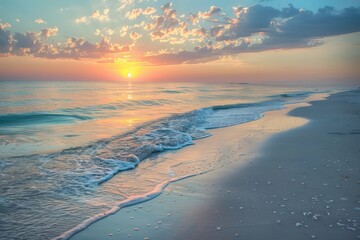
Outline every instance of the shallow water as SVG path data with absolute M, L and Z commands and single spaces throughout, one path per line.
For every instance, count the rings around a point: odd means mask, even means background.
M 177 149 L 194 144 L 194 140 L 211 136 L 207 129 L 225 127 L 259 119 L 264 112 L 282 108 L 284 104 L 302 100 L 314 90 L 302 88 L 281 86 L 275 87 L 243 84 L 136 83 L 42 82 L 0 82 L 0 201 L 0 238 L 13 239 L 50 239 L 58 236 L 87 220 L 95 219 L 103 213 L 111 211 L 120 203 L 154 190 L 155 187 L 174 179 L 210 170 L 208 166 L 186 171 L 176 171 L 176 166 L 164 168 L 156 159 L 156 154 L 163 151 Z M 129 171 L 148 158 L 146 172 Z M 112 177 L 116 174 L 121 175 L 121 183 L 112 184 Z M 220 167 L 215 162 L 210 169 Z

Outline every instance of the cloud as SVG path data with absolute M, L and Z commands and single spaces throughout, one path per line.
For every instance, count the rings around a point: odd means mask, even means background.
M 136 40 L 140 38 L 142 35 L 138 33 L 134 32 L 131 32 L 130 37 L 132 40 Z
M 142 14 L 146 15 L 150 15 L 155 13 L 156 11 L 157 10 L 153 7 L 146 7 L 148 8 L 143 9 Z
M 127 34 L 127 30 L 128 32 L 129 26 L 127 25 L 125 25 L 121 27 L 120 30 L 120 35 L 121 37 L 125 37 Z
M 207 19 L 213 16 L 214 15 L 218 14 L 223 10 L 219 7 L 213 6 L 211 6 L 209 10 L 210 11 L 204 12 L 199 12 L 198 16 L 201 18 L 206 19 Z
M 197 13 L 193 14 L 190 14 L 188 17 L 189 21 L 194 25 L 198 23 L 199 23 L 199 18 Z
M 210 35 L 213 37 L 216 37 L 221 36 L 222 32 L 222 29 L 224 29 L 224 26 L 213 26 L 215 27 L 211 27 L 210 31 Z
M 291 41 L 298 39 L 299 41 L 322 37 L 344 34 L 359 31 L 360 29 L 360 25 L 355 23 L 360 22 L 360 8 L 348 8 L 341 11 L 336 11 L 331 7 L 327 7 L 321 8 L 315 13 L 306 10 L 293 8 L 293 5 L 289 5 L 289 7 L 278 10 L 271 7 L 266 7 L 259 5 L 255 5 L 251 7 L 241 9 L 238 17 L 228 30 L 223 33 L 223 35 L 218 37 L 218 41 L 236 39 L 242 37 L 248 37 L 260 32 L 265 34 L 269 38 L 274 38 Z M 257 16 L 263 16 L 260 18 Z
M 308 48 L 322 45 L 325 37 L 357 32 L 360 32 L 360 8 L 348 8 L 341 10 L 336 10 L 331 7 L 325 7 L 312 11 L 297 8 L 290 4 L 286 8 L 278 9 L 270 6 L 254 5 L 248 7 L 234 6 L 232 14 L 226 15 L 220 7 L 212 6 L 203 11 L 186 15 L 177 11 L 171 2 L 162 5 L 158 11 L 153 7 L 133 8 L 134 4 L 144 0 L 128 0 L 119 2 L 125 4 L 126 18 L 133 19 L 143 16 L 144 21 L 137 21 L 132 24 L 109 28 L 102 28 L 98 26 L 91 31 L 102 40 L 94 42 L 84 38 L 69 37 L 65 42 L 50 44 L 50 37 L 57 36 L 59 31 L 57 27 L 49 28 L 44 28 L 39 32 L 13 33 L 7 29 L 12 26 L 8 23 L 0 23 L 0 55 L 26 55 L 49 58 L 90 59 L 98 60 L 111 58 L 116 53 L 128 52 L 135 45 L 137 40 L 143 37 L 156 41 L 156 49 L 163 49 L 163 51 L 148 49 L 151 54 L 144 54 L 141 60 L 154 64 L 176 64 L 212 61 L 224 56 L 249 52 L 255 52 L 279 49 Z M 86 16 L 76 19 L 75 23 L 90 23 L 94 21 L 104 22 L 109 21 L 109 8 L 97 10 Z M 114 39 L 120 38 L 132 43 L 132 45 L 123 45 L 110 41 L 109 36 L 114 36 Z M 168 44 L 182 44 L 178 47 L 173 47 Z
M 156 40 L 164 38 L 166 35 L 166 33 L 164 31 L 158 30 L 157 31 L 151 32 L 151 36 L 152 40 Z
M 75 22 L 79 24 L 80 23 L 87 23 L 88 22 L 88 18 L 85 16 L 75 19 Z
M 113 43 L 107 38 L 104 36 L 100 42 L 92 43 L 82 38 L 71 37 L 67 39 L 65 43 L 49 44 L 45 41 L 47 37 L 54 36 L 58 33 L 58 27 L 53 27 L 55 28 L 42 29 L 40 33 L 33 32 L 21 33 L 18 32 L 12 33 L 8 30 L 0 29 L 0 51 L 1 55 L 15 55 L 22 56 L 26 55 L 54 59 L 60 58 L 73 59 L 93 59 L 100 60 L 108 57 L 109 54 L 121 53 L 130 51 L 130 46 Z
M 8 54 L 12 50 L 11 46 L 12 46 L 13 37 L 10 31 L 6 30 L 3 30 L 5 29 L 1 27 L 1 23 L 0 26 L 0 52 L 3 56 L 3 54 Z
M 169 2 L 167 3 L 162 6 L 161 5 L 161 9 L 165 12 L 170 9 L 171 9 L 172 3 L 173 2 Z
M 54 28 L 46 28 L 41 30 L 41 36 L 45 38 L 48 38 L 52 36 L 56 36 L 58 32 L 58 28 L 56 27 L 52 27 Z
M 107 21 L 111 20 L 109 18 L 109 14 L 110 10 L 109 8 L 105 8 L 102 12 L 101 14 L 100 10 L 98 10 L 94 11 L 91 15 L 90 18 L 97 20 L 101 22 Z
M 46 23 L 43 19 L 39 18 L 40 19 L 35 19 L 34 22 L 38 24 L 45 24 Z
M 163 15 L 158 15 L 152 16 L 153 23 L 145 24 L 144 29 L 148 31 L 152 31 L 150 34 L 152 41 L 160 40 L 163 42 L 168 42 L 172 44 L 182 44 L 186 40 L 184 37 L 189 31 L 187 28 L 187 23 L 180 20 L 177 16 L 177 11 L 172 8 L 172 3 L 170 2 L 160 7 L 163 11 Z
M 132 10 L 127 12 L 125 16 L 126 17 L 131 20 L 135 19 L 140 15 L 142 10 L 141 8 L 136 8 L 138 9 L 132 9 Z
M 120 5 L 118 9 L 116 10 L 119 11 L 120 11 L 131 5 L 133 5 L 135 1 L 133 0 L 120 0 Z
M 242 11 L 244 8 L 240 6 L 236 7 L 233 7 L 234 14 L 235 14 L 237 18 L 239 18 L 241 13 L 242 13 Z
M 246 37 L 250 36 L 255 33 L 261 32 L 265 32 L 269 29 L 271 21 L 276 17 L 280 16 L 280 11 L 271 7 L 258 5 L 254 5 L 248 8 L 244 8 L 238 7 L 234 9 L 235 15 L 238 17 L 233 22 L 228 30 L 224 32 L 223 36 L 219 36 L 218 40 L 225 40 L 236 39 L 242 37 Z
M 102 12 L 100 10 L 96 10 L 92 12 L 93 13 L 89 16 L 85 16 L 75 19 L 75 23 L 79 24 L 82 23 L 88 23 L 92 20 L 96 20 L 101 22 L 105 22 L 110 21 L 109 15 L 110 9 L 108 8 L 104 8 Z
M 219 58 L 220 56 L 251 52 L 255 52 L 279 49 L 286 49 L 314 47 L 323 44 L 322 38 L 326 37 L 358 32 L 360 31 L 360 8 L 348 8 L 338 11 L 331 7 L 320 8 L 317 12 L 313 12 L 301 9 L 297 9 L 290 5 L 286 8 L 280 10 L 270 7 L 255 5 L 247 8 L 234 8 L 234 14 L 237 17 L 224 26 L 214 26 L 210 28 L 210 38 L 206 44 L 197 47 L 192 51 L 181 51 L 177 53 L 172 53 L 160 54 L 156 56 L 149 56 L 144 60 L 157 64 L 171 64 L 190 63 L 196 61 L 208 61 Z
M 15 33 L 13 36 L 13 40 L 11 43 L 12 54 L 21 56 L 24 55 L 29 55 L 38 52 L 41 47 L 41 42 L 37 39 L 38 34 L 33 32 L 28 32 L 24 34 L 20 33 Z
M 207 32 L 205 28 L 204 27 L 200 27 L 202 28 L 194 29 L 191 31 L 193 35 L 198 36 L 205 37 Z
M 350 33 L 360 31 L 360 8 L 347 8 L 340 12 L 336 11 L 331 7 L 325 7 L 319 9 L 317 13 L 314 13 L 310 11 L 299 10 L 298 13 L 285 21 L 276 22 L 274 27 L 277 31 L 272 31 L 269 35 L 272 37 L 292 39 L 294 38 L 307 39 L 319 38 Z
M 3 23 L 5 24 L 0 23 L 0 29 L 10 28 L 11 26 L 11 24 L 9 23 Z
M 210 6 L 210 9 L 207 11 L 203 12 L 199 11 L 198 13 L 190 14 L 188 17 L 189 21 L 194 25 L 200 22 L 200 19 L 207 19 L 207 20 L 216 15 L 221 14 L 219 13 L 223 10 L 219 7 L 214 6 Z
M 156 12 L 156 9 L 152 7 L 149 7 L 145 8 L 140 8 L 132 9 L 132 10 L 127 12 L 125 16 L 126 17 L 131 20 L 135 19 L 141 15 L 150 15 Z
M 244 41 L 237 41 L 239 42 L 234 42 L 226 46 L 220 46 L 209 42 L 201 46 L 196 47 L 193 51 L 189 51 L 185 50 L 177 53 L 168 53 L 150 56 L 145 57 L 144 61 L 145 60 L 149 62 L 157 65 L 170 64 L 195 63 L 211 61 L 216 60 L 221 56 L 230 55 L 232 54 L 234 50 L 239 51 L 247 51 L 249 45 Z

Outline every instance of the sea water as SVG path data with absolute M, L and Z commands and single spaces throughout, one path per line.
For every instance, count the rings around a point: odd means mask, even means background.
M 202 138 L 211 137 L 209 129 L 227 127 L 259 119 L 265 112 L 283 108 L 285 104 L 300 101 L 317 90 L 290 86 L 267 86 L 231 83 L 225 84 L 193 83 L 148 83 L 58 82 L 40 82 L 2 81 L 0 85 L 0 239 L 39 239 L 66 238 L 85 227 L 92 222 L 118 210 L 124 206 L 155 197 L 169 182 L 215 169 L 220 166 L 205 167 L 179 173 L 170 166 L 165 171 L 156 159 L 157 154 L 166 151 L 176 150 L 194 144 Z M 133 170 L 144 161 L 148 161 L 146 171 L 137 172 Z M 122 176 L 115 181 L 114 176 Z

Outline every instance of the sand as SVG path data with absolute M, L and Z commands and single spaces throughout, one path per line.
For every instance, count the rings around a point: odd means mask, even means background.
M 269 112 L 260 120 L 224 129 L 214 130 L 214 136 L 200 141 L 194 146 L 175 152 L 169 153 L 173 158 L 197 156 L 207 149 L 213 149 L 213 156 L 218 161 L 224 161 L 224 167 L 208 173 L 171 184 L 159 197 L 147 202 L 122 209 L 117 213 L 93 224 L 85 230 L 74 236 L 71 240 L 92 239 L 228 239 L 353 239 L 360 238 L 360 173 L 360 90 L 334 94 L 325 100 L 312 102 L 310 107 L 300 103 L 284 110 Z

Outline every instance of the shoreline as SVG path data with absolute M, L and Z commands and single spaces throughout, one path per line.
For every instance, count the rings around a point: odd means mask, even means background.
M 217 134 L 215 134 L 215 140 L 214 137 L 202 140 L 195 145 L 201 150 L 210 143 L 215 147 L 214 142 L 218 142 L 220 137 L 220 142 L 224 136 L 221 137 L 222 132 L 227 132 L 227 134 L 237 132 L 233 130 L 234 128 L 241 129 L 240 133 L 245 131 L 252 139 L 252 141 L 244 142 L 241 143 L 242 148 L 252 146 L 256 141 L 260 142 L 264 139 L 265 135 L 268 137 L 275 133 L 303 125 L 308 122 L 302 118 L 296 118 L 285 115 L 288 112 L 293 109 L 303 106 L 307 106 L 307 103 L 298 103 L 296 104 L 287 105 L 286 109 L 272 111 L 265 113 L 265 116 L 259 120 L 230 127 L 225 129 L 218 129 L 210 130 Z M 118 213 L 94 223 L 86 229 L 74 235 L 71 239 L 91 239 L 94 235 L 94 231 L 88 229 L 98 229 L 95 225 L 114 216 L 116 217 L 126 211 L 121 209 Z M 252 153 L 242 154 L 242 163 L 237 162 L 237 166 L 249 164 L 249 159 L 256 158 L 256 150 L 253 150 Z M 188 157 L 190 154 L 194 154 L 193 150 L 185 149 L 178 153 L 177 155 Z M 322 99 L 325 95 L 316 94 L 311 96 L 306 101 L 310 101 Z M 163 155 L 171 155 L 171 157 L 175 157 L 178 151 L 173 151 Z M 168 191 L 176 184 L 173 183 L 165 189 L 166 195 L 168 195 Z M 276 124 L 275 123 L 281 115 L 285 118 L 283 120 Z M 272 125 L 266 122 L 269 117 L 273 119 Z M 259 131 L 252 130 L 256 125 L 257 130 L 261 129 L 260 133 L 255 133 Z M 137 208 L 137 205 L 125 208 L 128 209 Z M 238 152 L 239 147 L 235 145 L 237 148 L 234 153 Z M 190 178 L 195 180 L 198 176 Z M 92 235 L 86 234 L 88 232 L 92 232 Z M 153 202 L 160 197 L 148 202 Z M 102 229 L 105 224 L 100 224 Z M 109 225 L 116 225 L 114 222 Z M 229 135 L 224 137 L 227 137 L 229 141 Z M 184 183 L 183 179 L 180 184 Z M 235 134 L 231 138 L 235 138 Z M 232 158 L 235 156 L 227 156 Z M 229 165 L 234 163 L 228 163 Z M 212 172 L 218 172 L 216 170 Z M 114 230 L 108 232 L 114 232 Z M 84 238 L 84 232 L 86 236 Z

